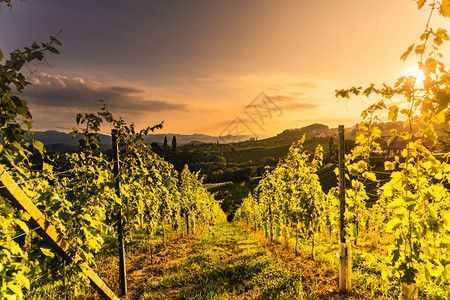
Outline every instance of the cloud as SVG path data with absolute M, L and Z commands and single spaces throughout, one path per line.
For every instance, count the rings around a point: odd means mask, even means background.
M 284 95 L 276 95 L 272 96 L 273 95 L 269 96 L 270 99 L 277 103 L 281 102 L 283 103 L 296 101 L 297 99 L 296 97 Z
M 264 73 L 236 74 L 228 74 L 216 73 L 206 77 L 196 78 L 195 82 L 210 86 L 213 86 L 226 88 L 240 86 L 255 86 L 264 87 L 263 90 L 275 91 L 279 90 L 294 89 L 298 92 L 298 89 L 314 89 L 320 87 L 321 85 L 317 80 L 299 77 L 299 76 L 290 74 L 268 73 Z
M 318 83 L 314 82 L 296 82 L 289 84 L 294 87 L 308 89 L 314 89 L 319 87 L 320 85 Z
M 25 95 L 31 104 L 39 106 L 49 106 L 55 108 L 61 107 L 68 108 L 78 108 L 82 110 L 91 109 L 98 109 L 98 100 L 103 99 L 109 108 L 113 111 L 117 111 L 129 113 L 132 112 L 139 114 L 172 110 L 183 111 L 187 110 L 187 105 L 158 99 L 152 99 L 146 90 L 138 87 L 130 86 L 107 86 L 98 82 L 85 80 L 79 77 L 70 78 L 59 75 L 50 75 L 42 73 L 31 81 L 32 85 L 27 90 Z
M 276 95 L 268 97 L 272 100 L 279 106 L 280 106 L 282 110 L 304 110 L 313 109 L 318 107 L 321 105 L 310 103 L 301 102 L 299 101 L 303 101 L 298 97 L 287 95 Z
M 282 109 L 287 110 L 305 110 L 314 109 L 318 107 L 319 107 L 319 105 L 308 103 L 289 103 L 291 104 L 282 105 Z
M 322 85 L 315 81 L 292 81 L 291 79 L 287 78 L 284 77 L 285 82 L 280 82 L 276 84 L 268 85 L 268 88 L 267 86 L 268 91 L 272 91 L 277 92 L 289 90 L 293 94 L 303 95 L 305 90 L 307 90 L 307 91 L 319 88 Z

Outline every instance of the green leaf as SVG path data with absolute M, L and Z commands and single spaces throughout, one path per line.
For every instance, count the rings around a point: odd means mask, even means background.
M 442 16 L 446 17 L 450 17 L 450 0 L 442 0 L 442 2 L 440 12 Z
M 448 93 L 440 90 L 436 94 L 436 99 L 439 106 L 438 109 L 437 113 L 447 108 L 450 102 L 450 97 Z
M 22 293 L 22 291 L 20 285 L 17 285 L 15 281 L 12 281 L 7 283 L 7 288 L 13 292 L 13 294 L 17 295 Z M 10 299 L 17 299 L 12 297 L 11 297 Z M 5 298 L 8 299 L 8 297 Z
M 59 40 L 52 36 L 50 38 L 52 42 L 54 42 L 56 45 L 61 46 L 62 46 L 62 44 Z
M 369 172 L 365 172 L 361 175 L 364 177 L 370 180 L 375 182 L 377 181 L 375 173 Z
M 419 0 L 417 1 L 418 9 L 421 9 L 424 5 L 426 2 L 426 0 Z
M 384 162 L 385 168 L 385 170 L 394 170 L 395 168 L 395 162 L 387 161 Z
M 445 122 L 445 111 L 443 110 L 438 113 L 433 115 L 432 115 L 431 119 L 433 123 L 441 124 Z
M 387 145 L 390 145 L 392 142 L 396 137 L 396 135 L 394 135 L 387 141 Z
M 358 233 L 357 226 L 355 223 L 352 223 L 352 233 L 354 238 L 357 238 L 358 237 Z
M 415 203 L 411 203 L 413 204 L 409 204 L 407 207 L 407 210 L 410 211 L 414 211 L 414 209 L 415 209 L 417 205 Z
M 42 142 L 35 140 L 33 140 L 33 147 L 37 150 L 38 150 L 41 155 L 45 154 L 44 153 L 44 146 Z
M 424 132 L 425 135 L 433 141 L 436 141 L 438 137 L 435 131 L 428 127 Z
M 40 249 L 42 253 L 46 256 L 54 258 L 52 257 L 54 257 L 54 253 L 51 251 L 51 247 L 42 247 L 38 248 Z
M 53 170 L 53 166 L 44 162 L 42 166 L 42 169 L 43 173 L 51 173 Z
M 402 54 L 400 59 L 404 61 L 406 60 L 406 59 L 414 48 L 415 43 L 414 43 Z
M 436 32 L 436 36 L 443 40 L 449 40 L 449 36 L 448 35 L 447 30 L 440 28 L 438 28 Z
M 386 224 L 386 232 L 394 232 L 400 225 L 401 227 L 402 221 L 400 219 L 396 218 L 391 220 Z
M 441 275 L 445 269 L 442 265 L 440 265 L 434 266 L 433 264 L 429 263 L 428 262 L 425 266 L 428 273 L 433 277 L 437 277 L 441 276 Z
M 450 212 L 444 212 L 443 214 L 443 218 L 444 222 L 443 226 L 445 230 L 450 231 Z
M 30 232 L 29 231 L 29 229 L 26 223 L 21 220 L 17 219 L 15 219 L 14 222 L 26 233 Z
M 414 48 L 414 50 L 417 55 L 421 55 L 424 54 L 426 47 L 425 43 L 418 45 Z
M 4 56 L 2 51 L 0 48 L 0 62 L 2 60 Z
M 391 202 L 388 204 L 388 208 L 391 209 L 393 209 L 403 206 L 404 202 L 402 198 L 397 198 L 395 199 Z
M 398 114 L 399 108 L 398 110 L 398 106 L 394 105 L 393 105 L 389 107 L 389 112 L 388 119 L 392 121 L 392 122 L 396 122 Z
M 30 289 L 30 282 L 28 278 L 24 275 L 19 273 L 15 275 L 15 279 L 23 284 L 23 285 L 26 289 Z

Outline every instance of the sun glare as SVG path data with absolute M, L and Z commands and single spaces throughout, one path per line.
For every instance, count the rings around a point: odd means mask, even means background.
M 419 69 L 417 65 L 416 65 L 409 68 L 405 71 L 405 75 L 408 76 L 412 76 L 416 78 L 416 82 L 419 83 L 423 82 L 424 79 L 425 81 L 425 76 L 421 70 Z

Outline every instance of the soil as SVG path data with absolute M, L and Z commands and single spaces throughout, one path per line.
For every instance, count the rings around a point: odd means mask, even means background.
M 184 264 L 192 252 L 192 246 L 197 240 L 191 236 L 184 236 L 169 240 L 166 244 L 166 248 L 162 245 L 156 245 L 150 253 L 142 253 L 133 257 L 127 264 L 129 267 L 127 271 L 127 277 L 128 291 L 127 295 L 120 298 L 120 299 L 125 300 L 138 299 L 144 291 L 144 285 L 149 278 L 153 281 L 160 281 L 163 277 L 165 273 L 175 270 Z M 177 291 L 163 287 L 153 292 L 160 298 L 167 299 L 171 298 L 179 292 Z
M 305 289 L 310 290 L 315 295 L 315 299 L 325 299 L 329 300 L 336 299 L 347 299 L 351 300 L 358 299 L 373 299 L 372 297 L 359 291 L 354 291 L 350 294 L 344 294 L 339 292 L 339 280 L 337 272 L 330 266 L 322 262 L 314 261 L 311 254 L 300 251 L 296 254 L 294 249 L 281 243 L 272 242 L 265 238 L 263 233 L 253 231 L 250 227 L 240 223 L 242 227 L 246 228 L 251 235 L 265 245 L 265 246 L 272 254 L 274 259 L 281 260 L 286 267 L 292 271 L 302 274 L 302 283 Z
M 151 252 L 137 254 L 128 259 L 127 264 L 127 273 L 128 295 L 119 298 L 123 300 L 139 299 L 145 291 L 146 284 L 149 284 L 150 279 L 158 289 L 152 289 L 152 295 L 156 299 L 175 299 L 181 294 L 183 289 L 191 288 L 187 286 L 176 287 L 170 286 L 165 287 L 162 281 L 165 274 L 173 273 L 184 265 L 192 254 L 194 254 L 193 246 L 197 241 L 202 232 L 198 232 L 196 236 L 183 236 L 167 241 L 166 247 L 157 244 Z M 274 243 L 267 240 L 261 232 L 256 232 L 242 224 L 238 224 L 247 229 L 248 233 L 256 239 L 269 250 L 274 260 L 279 261 L 291 271 L 302 275 L 302 282 L 304 289 L 314 296 L 315 299 L 374 299 L 362 291 L 355 291 L 350 294 L 343 294 L 338 291 L 338 275 L 332 266 L 322 262 L 318 262 L 313 260 L 310 253 L 300 252 L 296 254 L 293 249 L 281 243 Z

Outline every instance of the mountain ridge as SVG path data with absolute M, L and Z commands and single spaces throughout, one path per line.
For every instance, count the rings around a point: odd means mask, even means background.
M 256 139 L 251 135 L 243 135 L 213 136 L 204 134 L 196 133 L 188 135 L 184 134 L 164 133 L 160 133 L 150 134 L 144 138 L 144 142 L 148 144 L 156 143 L 162 145 L 166 136 L 170 145 L 174 135 L 178 145 L 218 143 L 223 144 L 233 143 L 237 145 L 251 143 L 256 146 L 264 146 L 289 144 L 305 136 L 307 140 L 313 138 L 337 137 L 338 128 L 331 128 L 325 124 L 315 123 L 300 128 L 286 129 L 280 133 L 274 136 L 262 139 Z M 79 141 L 82 137 L 82 133 L 77 133 L 74 139 L 71 133 L 66 133 L 54 130 L 48 130 L 46 131 L 37 131 L 32 135 L 26 135 L 26 141 L 38 140 L 42 142 L 47 146 L 52 145 L 66 145 L 72 147 L 78 147 Z M 393 122 L 379 124 L 383 134 L 388 136 L 391 129 L 401 127 L 403 122 L 400 122 L 392 123 Z M 357 131 L 357 125 L 346 127 L 346 138 L 355 138 Z M 111 135 L 99 134 L 100 143 L 108 148 L 111 143 Z
M 251 135 L 221 136 L 213 136 L 195 133 L 190 135 L 176 134 L 171 133 L 169 134 L 150 134 L 144 138 L 144 142 L 148 144 L 154 143 L 163 144 L 164 138 L 166 136 L 170 144 L 173 136 L 176 136 L 177 144 L 182 145 L 192 143 L 216 143 L 239 142 L 248 140 L 252 137 Z M 36 131 L 32 134 L 27 135 L 24 139 L 28 142 L 35 140 L 41 141 L 45 146 L 60 144 L 75 147 L 79 145 L 79 141 L 82 137 L 82 133 L 77 133 L 74 139 L 72 133 L 66 133 L 54 130 L 48 130 L 46 131 Z M 99 134 L 100 144 L 107 145 L 111 144 L 111 135 Z

